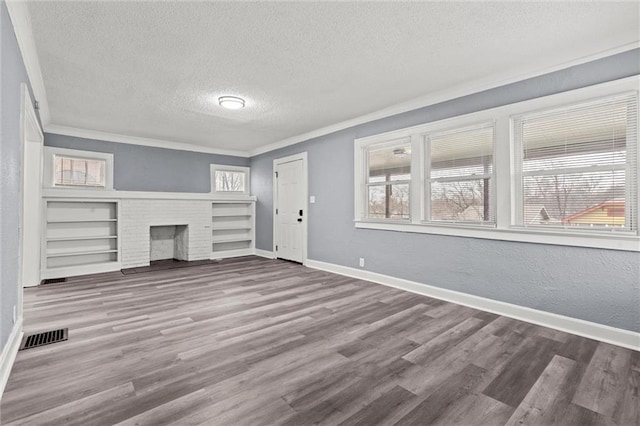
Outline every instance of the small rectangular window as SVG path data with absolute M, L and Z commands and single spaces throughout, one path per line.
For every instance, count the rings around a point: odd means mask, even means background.
M 245 192 L 245 173 L 241 172 L 221 170 L 215 170 L 215 188 L 216 192 Z
M 54 155 L 54 186 L 72 186 L 105 188 L 105 179 L 106 161 L 101 159 L 92 159 L 78 158 Z
M 484 224 L 494 224 L 495 220 L 493 197 L 494 155 L 494 124 L 490 123 L 483 125 L 449 131 L 437 134 L 431 134 L 426 137 L 427 167 L 427 183 L 426 188 L 429 195 L 427 202 L 427 218 L 431 221 Z
M 569 229 L 612 230 L 633 230 L 637 228 L 634 207 L 637 202 L 636 126 L 637 102 L 635 95 L 622 95 L 561 108 L 523 115 L 515 118 L 516 163 L 514 167 L 519 173 L 519 185 L 515 188 L 518 201 L 518 224 L 525 226 L 563 227 Z
M 219 165 L 211 164 L 211 189 L 212 193 L 218 193 L 232 195 L 248 195 L 250 186 L 250 171 L 249 167 Z
M 374 219 L 410 219 L 409 198 L 409 193 L 411 177 L 411 144 L 408 140 L 399 142 L 369 147 L 367 155 L 367 217 Z

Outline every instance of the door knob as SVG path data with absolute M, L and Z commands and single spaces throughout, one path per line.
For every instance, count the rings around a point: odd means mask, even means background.
M 302 222 L 302 218 L 298 218 L 297 220 L 298 222 Z

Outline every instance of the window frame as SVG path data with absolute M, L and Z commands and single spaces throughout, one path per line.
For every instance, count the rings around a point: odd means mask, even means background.
M 495 120 L 487 120 L 460 127 L 456 126 L 449 129 L 426 133 L 422 134 L 424 151 L 424 164 L 423 166 L 425 175 L 424 180 L 424 210 L 422 220 L 423 224 L 445 225 L 466 226 L 488 228 L 496 227 L 496 209 L 497 205 L 496 200 L 496 165 L 495 161 L 496 155 L 496 125 Z M 431 182 L 441 182 L 449 181 L 456 182 L 479 179 L 477 175 L 468 175 L 446 178 L 438 178 L 432 179 L 430 175 L 432 171 L 431 154 L 431 143 L 430 136 L 436 136 L 445 133 L 454 133 L 475 130 L 485 128 L 493 128 L 492 155 L 492 173 L 480 175 L 480 179 L 489 176 L 492 197 L 490 201 L 490 207 L 493 213 L 493 221 L 433 220 L 431 217 Z
M 244 166 L 237 166 L 214 164 L 210 164 L 210 185 L 211 183 L 210 193 L 219 195 L 245 197 L 250 194 L 250 167 Z M 217 171 L 224 172 L 233 172 L 237 173 L 239 172 L 244 174 L 244 191 L 220 191 L 216 190 L 215 176 Z
M 620 231 L 562 228 L 525 227 L 518 224 L 516 214 L 516 197 L 513 190 L 519 183 L 513 160 L 516 153 L 514 145 L 515 131 L 514 117 L 521 115 L 609 97 L 632 93 L 638 98 L 640 83 L 637 75 L 626 78 L 520 102 L 384 133 L 355 139 L 354 144 L 354 223 L 356 228 L 385 230 L 522 242 L 608 249 L 640 252 L 640 225 L 634 230 Z M 449 223 L 426 221 L 426 152 L 424 135 L 454 128 L 461 128 L 488 121 L 494 121 L 494 162 L 493 185 L 495 226 L 455 222 Z M 410 137 L 412 153 L 410 201 L 411 217 L 409 221 L 400 223 L 386 219 L 368 219 L 363 213 L 367 203 L 364 188 L 366 148 L 371 145 Z M 640 141 L 636 138 L 636 154 L 632 160 L 638 169 L 634 186 L 640 189 Z M 637 216 L 640 209 L 640 196 L 634 208 Z M 640 122 L 640 112 L 636 118 L 636 127 Z M 627 203 L 630 196 L 625 195 Z
M 411 201 L 412 173 L 409 173 L 410 177 L 409 179 L 395 181 L 369 182 L 369 151 L 374 150 L 388 148 L 401 145 L 411 144 L 411 138 L 402 138 L 402 139 L 387 141 L 376 143 L 366 146 L 365 159 L 365 171 L 366 175 L 365 180 L 365 188 L 364 192 L 365 202 L 365 217 L 369 220 L 376 220 L 398 222 L 409 222 L 411 219 Z M 369 188 L 373 186 L 386 186 L 384 187 L 395 184 L 407 184 L 409 188 L 409 218 L 373 218 L 369 217 Z M 411 151 L 411 161 L 413 158 L 413 151 Z M 412 160 L 409 165 L 412 166 Z
M 114 154 L 108 153 L 62 148 L 44 146 L 44 164 L 43 187 L 59 190 L 81 190 L 100 191 L 113 190 L 113 174 Z M 91 160 L 104 161 L 104 186 L 64 185 L 55 183 L 55 163 L 56 157 L 62 157 L 83 160 Z
M 516 123 L 523 117 L 552 111 L 562 112 L 585 103 L 592 103 L 605 102 L 616 97 L 635 96 L 636 108 L 640 109 L 638 93 L 629 90 L 574 102 L 560 104 L 512 115 L 511 120 L 512 175 L 513 179 L 512 191 L 513 203 L 512 227 L 517 228 L 546 229 L 564 230 L 568 233 L 577 233 L 582 232 L 607 234 L 612 233 L 618 233 L 630 235 L 640 235 L 640 227 L 638 227 L 638 205 L 630 209 L 625 209 L 625 222 L 636 224 L 636 229 L 610 227 L 610 228 L 597 228 L 575 227 L 567 225 L 528 225 L 524 223 L 524 177 L 539 176 L 552 176 L 585 172 L 616 171 L 625 171 L 625 203 L 631 200 L 630 191 L 634 188 L 638 188 L 638 183 L 630 181 L 629 162 L 635 162 L 637 174 L 640 163 L 640 156 L 635 159 L 628 155 L 625 164 L 582 166 L 584 167 L 560 167 L 542 170 L 524 172 L 523 141 L 520 133 L 520 128 Z M 630 142 L 634 145 L 630 151 L 637 151 L 640 145 L 638 141 L 639 132 L 637 127 L 640 123 L 636 122 L 636 139 Z

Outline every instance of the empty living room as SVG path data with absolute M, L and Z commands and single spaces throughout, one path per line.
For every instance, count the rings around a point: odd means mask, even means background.
M 187 426 L 430 425 L 501 426 L 505 425 L 640 426 L 640 1 L 236 1 L 0 0 L 0 424 L 36 426 L 168 425 Z

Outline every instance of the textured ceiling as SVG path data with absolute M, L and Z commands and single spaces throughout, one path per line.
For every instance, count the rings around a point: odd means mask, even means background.
M 29 2 L 32 26 L 53 124 L 125 135 L 194 144 L 214 148 L 250 151 L 275 142 L 443 90 L 496 76 L 540 70 L 637 41 L 639 24 L 639 2 L 558 2 L 542 3 L 494 2 L 372 3 L 302 2 L 298 3 L 81 1 Z M 239 111 L 222 110 L 215 101 L 219 95 L 236 95 L 247 99 L 247 107 Z

